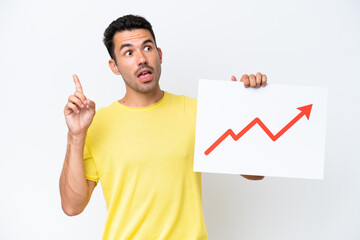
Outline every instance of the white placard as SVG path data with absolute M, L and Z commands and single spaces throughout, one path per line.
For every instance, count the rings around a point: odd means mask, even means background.
M 323 179 L 326 123 L 327 88 L 269 84 L 265 87 L 258 88 L 244 88 L 242 82 L 211 80 L 200 79 L 199 85 L 196 130 L 195 147 L 194 172 L 203 172 L 258 175 L 283 177 Z

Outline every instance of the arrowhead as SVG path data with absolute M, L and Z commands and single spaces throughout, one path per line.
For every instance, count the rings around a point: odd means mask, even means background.
M 308 105 L 297 108 L 298 109 L 306 116 L 309 121 L 309 119 L 312 107 L 313 104 L 309 104 L 311 105 Z

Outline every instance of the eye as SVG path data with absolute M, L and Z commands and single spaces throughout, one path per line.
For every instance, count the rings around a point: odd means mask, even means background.
M 124 55 L 127 56 L 131 55 L 132 53 L 132 51 L 128 50 L 130 51 L 126 51 Z
M 151 50 L 151 46 L 145 46 L 144 50 L 149 51 Z

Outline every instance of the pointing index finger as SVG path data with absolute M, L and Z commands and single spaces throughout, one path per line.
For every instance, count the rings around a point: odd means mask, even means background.
M 75 73 L 73 76 L 73 79 L 76 86 L 76 90 L 81 92 L 82 94 L 83 92 L 83 90 L 80 82 L 79 79 Z

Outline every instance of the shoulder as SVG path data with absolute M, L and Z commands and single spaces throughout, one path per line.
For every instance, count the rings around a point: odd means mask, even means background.
M 192 97 L 187 96 L 183 94 L 181 95 L 171 93 L 167 93 L 169 102 L 173 104 L 180 105 L 185 109 L 183 110 L 196 110 L 197 104 L 197 99 Z
M 98 130 L 98 129 L 103 127 L 106 125 L 108 125 L 108 121 L 112 119 L 112 118 L 115 113 L 114 109 L 116 102 L 113 102 L 113 103 L 105 107 L 103 107 L 97 110 L 94 117 L 92 122 L 89 128 L 90 131 Z
M 94 117 L 94 120 L 99 121 L 106 119 L 113 111 L 111 111 L 111 109 L 114 103 L 110 104 L 109 106 L 103 107 L 97 110 Z

